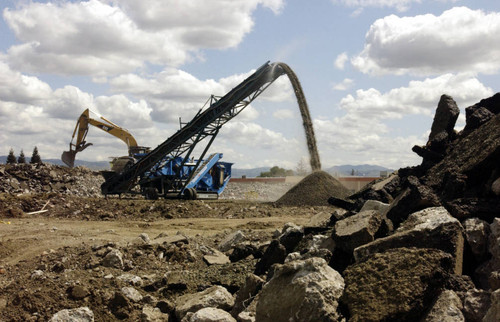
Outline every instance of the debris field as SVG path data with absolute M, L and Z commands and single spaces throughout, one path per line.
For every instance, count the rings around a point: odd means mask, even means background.
M 82 168 L 69 169 L 50 165 L 1 165 L 0 170 L 0 321 L 377 321 L 500 321 L 500 161 L 500 93 L 466 108 L 466 127 L 458 133 L 454 128 L 460 111 L 452 98 L 444 94 L 439 102 L 427 145 L 412 148 L 422 159 L 422 165 L 404 168 L 350 196 L 334 178 L 323 172 L 313 172 L 282 196 L 270 201 L 262 201 L 243 190 L 234 189 L 231 196 L 216 201 L 186 200 L 147 200 L 131 196 L 104 199 L 98 192 L 102 180 L 98 173 Z

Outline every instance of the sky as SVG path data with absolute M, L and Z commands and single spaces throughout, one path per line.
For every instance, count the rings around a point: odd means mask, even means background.
M 58 158 L 69 146 L 77 118 L 87 108 L 129 130 L 141 146 L 156 147 L 179 129 L 179 118 L 184 122 L 191 120 L 212 94 L 222 96 L 266 62 L 284 62 L 294 70 L 302 85 L 308 103 L 323 168 L 339 165 L 374 164 L 394 169 L 420 164 L 421 158 L 411 151 L 412 145 L 424 145 L 427 141 L 435 110 L 442 94 L 451 95 L 461 110 L 456 129 L 460 130 L 465 124 L 465 108 L 500 91 L 500 2 L 489 0 L 152 0 L 27 1 L 1 0 L 0 5 L 0 155 L 7 155 L 11 147 L 17 156 L 22 149 L 28 157 L 36 145 L 43 159 Z M 283 75 L 239 115 L 223 126 L 209 151 L 224 153 L 224 161 L 235 163 L 235 168 L 250 168 L 275 165 L 291 169 L 308 160 L 308 152 L 298 107 L 289 80 Z M 94 145 L 77 155 L 77 160 L 100 161 L 128 153 L 125 143 L 94 127 L 90 129 L 86 140 Z

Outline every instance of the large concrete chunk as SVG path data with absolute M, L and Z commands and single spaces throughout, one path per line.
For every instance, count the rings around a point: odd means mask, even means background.
M 339 221 L 335 225 L 334 239 L 339 247 L 346 252 L 350 253 L 357 247 L 373 241 L 374 237 L 382 222 L 382 216 L 379 211 L 373 210 L 367 210 L 369 211 L 364 211 Z
M 278 240 L 273 240 L 264 253 L 262 257 L 256 265 L 254 273 L 258 275 L 264 274 L 274 264 L 279 263 L 283 263 L 285 259 L 287 254 L 286 249 Z
M 499 289 L 500 289 L 500 218 L 495 218 L 489 227 L 491 232 L 488 239 L 488 252 L 491 256 L 491 259 L 479 266 L 475 273 L 475 277 L 476 277 L 481 287 L 485 289 L 493 291 Z
M 325 260 L 318 258 L 313 258 L 303 261 L 293 261 L 277 267 L 271 280 L 265 285 L 260 293 L 256 307 L 256 321 L 338 321 L 342 317 L 337 313 L 338 301 L 344 289 L 344 281 L 341 275 L 327 265 Z
M 404 180 L 403 185 L 406 189 L 398 195 L 394 201 L 391 204 L 387 212 L 387 218 L 391 220 L 396 227 L 406 220 L 411 213 L 430 207 L 434 207 L 441 206 L 441 204 L 438 197 L 431 188 L 421 183 L 417 177 L 409 176 Z
M 345 286 L 345 292 L 342 300 L 347 306 L 351 315 L 350 322 L 367 321 L 418 321 L 437 295 L 439 289 L 443 287 L 447 276 L 453 272 L 453 261 L 450 255 L 439 250 L 433 249 L 399 248 L 389 250 L 383 253 L 373 254 L 363 262 L 349 266 L 344 272 Z
M 463 307 L 462 303 L 460 299 L 456 293 L 450 290 L 446 290 L 441 293 L 432 306 L 430 310 L 422 320 L 422 322 L 461 322 L 466 321 L 461 311 Z
M 261 289 L 265 281 L 259 277 L 250 273 L 246 278 L 245 284 L 236 292 L 235 297 L 235 304 L 231 312 L 232 315 L 236 317 L 240 313 L 245 310 L 253 299 Z
M 234 306 L 234 300 L 231 294 L 223 287 L 216 285 L 218 286 L 213 286 L 201 292 L 193 294 L 187 294 L 182 296 L 177 299 L 176 314 L 177 318 L 180 320 L 189 312 L 195 312 L 203 308 L 210 307 L 219 308 L 228 311 Z
M 437 135 L 443 131 L 451 135 L 454 133 L 454 129 L 456 121 L 459 115 L 460 111 L 456 103 L 451 96 L 446 95 L 442 95 L 438 104 L 431 129 L 431 132 L 429 136 L 429 141 L 434 140 Z
M 464 229 L 467 242 L 470 247 L 472 253 L 476 259 L 476 260 L 480 261 L 484 259 L 486 255 L 488 242 L 488 238 L 490 231 L 489 225 L 486 221 L 476 218 L 469 218 L 463 222 Z
M 454 271 L 457 275 L 461 275 L 462 271 L 464 238 L 463 235 L 463 229 L 459 221 L 451 216 L 444 207 L 434 207 L 422 210 L 412 214 L 396 231 L 393 235 L 383 238 L 378 239 L 368 244 L 359 247 L 354 250 L 354 256 L 357 261 L 361 261 L 366 258 L 375 253 L 379 253 L 389 249 L 404 247 L 431 248 L 439 249 L 453 255 Z
M 51 322 L 94 322 L 94 315 L 92 311 L 87 307 L 81 307 L 79 308 L 62 310 L 58 312 L 51 318 Z
M 500 321 L 500 289 L 498 290 L 497 290 L 491 294 L 491 305 L 490 307 L 483 318 L 483 322 L 495 322 Z
M 227 312 L 220 309 L 209 307 L 211 308 L 205 308 L 201 309 L 195 313 L 188 313 L 186 316 L 181 322 L 236 322 L 236 320 Z

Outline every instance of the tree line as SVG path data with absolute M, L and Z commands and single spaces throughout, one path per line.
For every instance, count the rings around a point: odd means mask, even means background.
M 15 153 L 14 155 L 14 150 L 11 148 L 7 157 L 6 164 L 27 164 L 26 159 L 24 153 L 22 149 L 21 150 L 19 157 L 16 158 Z M 30 161 L 31 164 L 41 164 L 42 162 L 41 158 L 38 151 L 38 149 L 35 145 Z

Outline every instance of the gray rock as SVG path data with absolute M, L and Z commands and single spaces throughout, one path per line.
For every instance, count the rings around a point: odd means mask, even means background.
M 141 301 L 143 297 L 135 288 L 131 287 L 123 287 L 122 289 L 121 287 L 121 291 L 125 297 L 126 297 L 131 301 L 136 303 Z
M 340 274 L 327 265 L 325 260 L 318 258 L 313 258 L 303 261 L 295 261 L 281 265 L 277 265 L 273 277 L 264 286 L 260 293 L 256 307 L 256 321 L 338 321 L 341 317 L 337 311 L 339 299 L 344 289 L 344 280 Z
M 449 275 L 453 272 L 453 260 L 451 255 L 436 249 L 399 248 L 388 250 L 382 253 L 376 253 L 369 256 L 362 262 L 348 266 L 343 273 L 346 285 L 342 300 L 348 307 L 350 314 L 350 321 L 356 322 L 361 321 L 418 321 L 426 310 L 432 303 L 437 292 L 444 287 Z
M 176 303 L 176 317 L 180 320 L 189 312 L 195 312 L 203 308 L 210 307 L 219 308 L 228 312 L 234 305 L 234 299 L 232 296 L 224 287 L 216 285 L 209 288 L 201 292 L 193 294 L 188 294 L 178 297 Z
M 463 307 L 462 303 L 460 299 L 456 293 L 450 290 L 444 290 L 438 297 L 432 306 L 430 310 L 421 321 L 424 322 L 461 322 L 466 321 L 461 311 Z
M 491 188 L 492 191 L 495 195 L 500 196 L 500 177 L 499 177 L 492 183 Z
M 245 236 L 240 230 L 237 231 L 229 235 L 220 243 L 218 247 L 220 251 L 225 252 L 229 250 L 237 244 L 245 240 Z
M 108 252 L 104 258 L 103 257 L 102 265 L 106 267 L 110 267 L 115 268 L 122 269 L 124 264 L 123 260 L 123 256 L 121 252 L 120 251 L 116 249 L 112 249 L 112 250 Z
M 116 278 L 119 280 L 130 285 L 141 287 L 143 285 L 143 281 L 141 277 L 131 274 L 127 273 L 119 276 Z
M 206 253 L 203 257 L 203 258 L 207 264 L 212 265 L 220 265 L 227 264 L 231 262 L 228 256 L 227 256 L 223 253 L 215 249 L 208 247 L 205 246 L 204 253 Z
M 258 275 L 264 274 L 274 264 L 279 263 L 283 263 L 286 257 L 287 252 L 284 246 L 280 244 L 281 243 L 277 240 L 275 238 L 267 248 L 262 257 L 256 265 L 254 273 Z
M 432 207 L 411 214 L 405 222 L 397 229 L 393 235 L 383 238 L 378 239 L 368 244 L 359 247 L 354 250 L 354 256 L 356 261 L 360 261 L 375 253 L 380 253 L 386 250 L 403 247 L 434 248 L 444 251 L 452 255 L 454 260 L 455 273 L 460 276 L 462 272 L 463 250 L 464 241 L 463 234 L 463 229 L 459 221 L 451 216 L 444 207 Z
M 490 234 L 488 240 L 488 253 L 491 254 L 491 259 L 480 266 L 475 270 L 475 275 L 481 287 L 487 290 L 493 291 L 500 288 L 500 218 L 494 218 L 493 222 L 489 225 L 490 229 Z
M 500 218 L 496 217 L 490 225 L 491 234 L 489 235 L 488 249 L 492 256 L 500 260 Z
M 375 200 L 367 200 L 364 204 L 360 211 L 361 212 L 370 210 L 374 210 L 380 212 L 380 213 L 383 217 L 387 212 L 390 206 L 390 204 L 385 203 Z
M 237 317 L 239 313 L 245 310 L 253 299 L 261 289 L 265 281 L 261 278 L 253 274 L 249 274 L 246 278 L 245 283 L 235 294 L 235 303 L 233 309 L 231 310 L 231 314 L 233 317 Z
M 146 243 L 150 243 L 151 241 L 151 240 L 148 235 L 149 234 L 143 233 L 142 232 L 139 236 L 139 238 L 143 240 L 145 244 Z
M 449 134 L 453 134 L 456 121 L 459 115 L 460 111 L 456 103 L 451 96 L 446 95 L 442 95 L 438 104 L 435 114 L 429 137 L 429 141 L 432 141 L 440 132 L 444 131 Z
M 463 226 L 465 231 L 465 236 L 467 241 L 476 260 L 481 261 L 484 259 L 487 253 L 488 239 L 490 231 L 489 225 L 486 221 L 476 218 L 469 218 L 463 222 Z
M 31 279 L 35 280 L 39 280 L 45 278 L 45 275 L 43 271 L 41 270 L 37 270 L 33 271 L 30 277 Z
M 302 239 L 304 235 L 304 231 L 303 228 L 293 223 L 286 223 L 283 228 L 282 233 L 278 238 L 280 243 L 284 246 L 287 252 L 288 253 L 292 252 L 298 244 Z
M 169 236 L 163 236 L 153 239 L 150 243 L 154 245 L 171 244 L 175 244 L 179 243 L 188 244 L 189 242 L 187 237 L 181 234 L 175 234 L 177 235 Z
M 318 228 L 323 227 L 321 228 L 327 227 L 330 222 L 330 217 L 331 219 L 332 214 L 327 212 L 320 212 L 311 217 L 310 220 L 305 225 L 305 227 L 313 227 Z
M 62 310 L 53 315 L 50 321 L 53 322 L 94 322 L 94 315 L 92 311 L 87 307 L 81 307 L 79 308 Z
M 486 291 L 477 289 L 473 289 L 468 291 L 465 295 L 463 313 L 467 321 L 475 322 L 477 321 L 481 321 L 488 310 L 491 304 L 490 293 Z
M 207 307 L 199 310 L 195 313 L 188 315 L 184 318 L 183 318 L 181 322 L 236 322 L 236 320 L 227 312 L 223 310 L 216 308 L 211 307 Z
M 478 128 L 483 124 L 490 120 L 495 114 L 490 111 L 486 108 L 478 106 L 478 107 L 473 106 L 466 108 L 466 125 L 464 129 L 464 133 L 468 133 Z
M 164 313 L 163 314 L 159 308 L 153 307 L 149 305 L 145 305 L 142 310 L 141 317 L 141 321 L 144 322 L 163 322 L 161 321 L 168 322 L 169 320 L 169 314 Z
M 421 183 L 419 179 L 413 176 L 410 176 L 405 179 L 404 183 L 407 187 L 407 189 L 400 193 L 391 204 L 389 209 L 386 214 L 388 219 L 397 227 L 404 221 L 407 219 L 408 215 L 417 211 L 430 207 L 434 207 L 441 206 L 441 203 L 438 197 L 430 187 Z
M 500 289 L 498 289 L 491 294 L 491 305 L 490 307 L 483 318 L 482 322 L 496 322 L 500 321 Z
M 346 252 L 350 253 L 357 247 L 373 241 L 376 234 L 382 222 L 382 217 L 379 211 L 372 210 L 371 210 L 361 212 L 337 222 L 336 222 L 335 227 L 334 238 L 337 246 Z
M 307 248 L 309 251 L 314 250 L 326 249 L 330 251 L 331 252 L 333 252 L 336 246 L 335 242 L 331 236 L 319 235 L 314 235 L 307 243 Z

